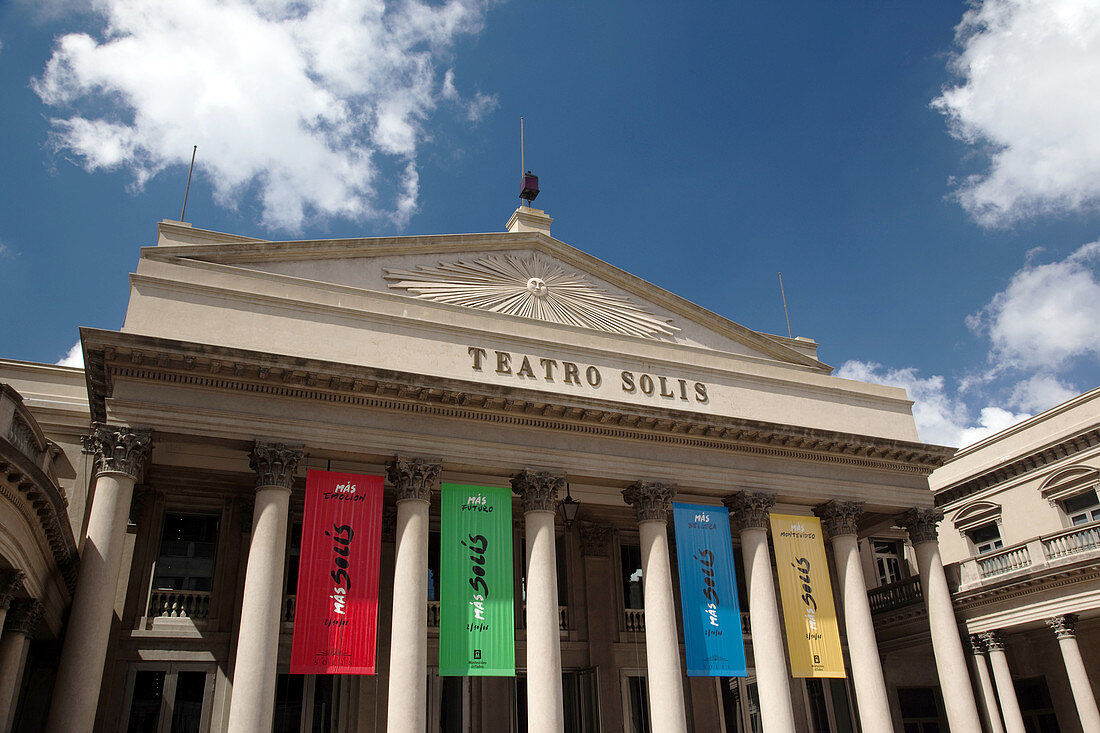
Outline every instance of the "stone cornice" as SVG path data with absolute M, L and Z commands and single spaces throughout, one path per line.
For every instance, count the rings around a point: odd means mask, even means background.
M 246 392 L 266 396 L 282 396 L 356 406 L 412 412 L 488 422 L 738 452 L 745 454 L 846 465 L 907 474 L 927 475 L 953 455 L 951 448 L 729 417 L 624 404 L 509 387 L 289 357 L 96 330 L 97 340 L 116 344 L 89 347 L 86 372 L 93 415 L 102 415 L 116 377 Z
M 1100 567 L 1091 561 L 1084 561 L 1080 564 L 1073 566 L 1059 566 L 1056 570 L 1017 577 L 1004 581 L 989 583 L 969 590 L 953 593 L 952 597 L 954 606 L 958 612 L 967 612 L 1010 601 L 1015 605 L 1022 607 L 1041 600 L 1043 596 L 1063 587 L 1100 580 Z
M 435 486 L 441 470 L 441 463 L 437 461 L 429 461 L 422 458 L 407 458 L 396 455 L 386 466 L 387 478 L 394 489 L 397 502 L 408 500 L 430 501 L 432 491 Z
M 566 476 L 545 471 L 533 471 L 525 468 L 522 472 L 513 477 L 511 483 L 513 492 L 522 498 L 524 512 L 537 511 L 544 511 L 555 512 L 558 504 L 558 492 L 565 487 Z
M 964 481 L 937 491 L 934 501 L 936 507 L 943 507 L 968 497 L 1013 478 L 1042 468 L 1052 463 L 1077 454 L 1100 443 L 1100 427 L 1093 427 L 1063 439 L 1057 442 L 1004 463 L 1002 463 Z

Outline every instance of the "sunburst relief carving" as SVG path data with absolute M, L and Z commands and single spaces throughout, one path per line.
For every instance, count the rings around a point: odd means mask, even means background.
M 650 338 L 669 336 L 680 330 L 622 297 L 604 291 L 581 275 L 567 272 L 558 264 L 535 254 L 525 257 L 511 256 L 483 256 L 471 261 L 443 262 L 434 267 L 420 266 L 415 271 L 386 270 L 385 277 L 391 288 L 402 289 L 424 299 L 494 312 L 615 333 Z

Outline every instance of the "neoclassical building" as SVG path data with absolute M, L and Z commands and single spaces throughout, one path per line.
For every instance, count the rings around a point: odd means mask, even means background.
M 41 622 L 6 625 L 2 643 L 32 650 L 0 668 L 0 708 L 20 731 L 562 731 L 853 731 L 982 730 L 971 674 L 937 540 L 938 513 L 928 478 L 954 451 L 920 442 L 904 391 L 836 378 L 818 358 L 816 342 L 752 331 L 556 240 L 545 212 L 521 206 L 502 233 L 271 242 L 161 221 L 156 244 L 141 249 L 121 330 L 81 329 L 85 371 L 0 361 L 0 426 L 21 425 L 0 437 L 4 465 L 0 559 L 11 616 L 33 602 L 45 609 Z M 377 675 L 288 675 L 301 537 L 304 479 L 308 468 L 385 476 Z M 451 677 L 438 675 L 440 482 L 507 487 L 513 490 L 516 677 Z M 728 507 L 735 545 L 749 673 L 745 678 L 685 677 L 670 501 Z M 768 523 L 770 512 L 822 518 L 847 675 L 843 680 L 790 677 Z M 931 719 L 919 701 L 929 685 L 944 691 Z M 890 665 L 891 654 L 923 660 L 920 675 Z M 576 518 L 557 511 L 567 496 Z

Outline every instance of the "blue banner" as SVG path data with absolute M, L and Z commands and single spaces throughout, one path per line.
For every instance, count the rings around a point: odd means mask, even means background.
M 746 662 L 728 510 L 722 507 L 673 503 L 675 536 L 680 581 L 681 601 L 688 676 L 717 676 L 746 677 Z

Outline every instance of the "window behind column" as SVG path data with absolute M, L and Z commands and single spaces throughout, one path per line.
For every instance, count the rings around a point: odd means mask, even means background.
M 948 733 L 940 689 L 936 687 L 899 687 L 897 691 L 902 719 L 903 733 Z
M 904 570 L 902 543 L 898 540 L 891 540 L 874 539 L 870 541 L 875 569 L 880 587 L 901 581 L 905 577 Z
M 644 599 L 642 578 L 643 574 L 640 545 L 624 544 L 620 547 L 620 552 L 622 588 L 624 607 L 628 609 L 644 609 Z
M 209 729 L 212 707 L 214 673 L 211 667 L 202 665 L 167 663 L 143 663 L 131 669 L 126 695 L 129 702 L 125 730 L 129 733 L 199 733 Z
M 164 517 L 160 547 L 154 579 L 154 588 L 190 591 L 211 591 L 213 577 L 220 516 L 212 514 L 194 514 L 167 512 Z

